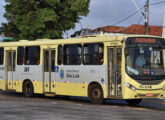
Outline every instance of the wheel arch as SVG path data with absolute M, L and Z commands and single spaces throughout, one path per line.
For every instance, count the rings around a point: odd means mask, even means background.
M 95 104 L 99 104 L 103 103 L 104 99 L 104 93 L 102 85 L 98 82 L 95 81 L 91 82 L 88 86 L 88 98 L 90 99 L 91 103 Z
M 95 84 L 98 84 L 101 88 L 104 96 L 103 86 L 102 88 L 102 85 L 98 82 L 94 81 L 90 83 L 89 82 L 88 89 L 88 96 L 89 94 L 90 89 L 89 91 L 90 87 L 91 86 Z
M 27 82 L 30 82 L 32 84 L 33 90 L 34 92 L 34 86 L 31 80 L 29 79 L 25 79 L 24 81 L 23 79 L 22 88 L 22 92 L 24 88 L 24 84 Z

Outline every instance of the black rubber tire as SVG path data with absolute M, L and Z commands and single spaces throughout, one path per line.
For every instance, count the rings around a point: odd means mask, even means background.
M 104 100 L 102 87 L 98 84 L 93 84 L 89 86 L 88 92 L 88 96 L 91 102 L 91 103 L 95 104 L 99 104 L 103 103 L 103 99 Z
M 33 97 L 34 93 L 33 85 L 31 81 L 25 81 L 23 85 L 23 92 L 26 98 L 27 97 Z
M 125 101 L 130 105 L 137 105 L 141 103 L 142 99 L 130 99 Z

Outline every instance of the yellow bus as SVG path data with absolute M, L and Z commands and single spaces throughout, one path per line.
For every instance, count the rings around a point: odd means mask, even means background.
M 165 41 L 162 37 L 139 35 L 121 35 L 117 36 L 87 36 L 82 38 L 60 39 L 57 40 L 41 39 L 34 41 L 21 40 L 18 42 L 4 42 L 0 43 L 0 89 L 4 91 L 12 91 L 24 93 L 25 97 L 31 97 L 35 94 L 43 94 L 46 96 L 54 96 L 58 95 L 67 96 L 76 96 L 89 97 L 92 103 L 98 104 L 103 102 L 104 99 L 124 99 L 130 104 L 139 104 L 143 98 L 161 98 L 165 97 L 165 46 Z

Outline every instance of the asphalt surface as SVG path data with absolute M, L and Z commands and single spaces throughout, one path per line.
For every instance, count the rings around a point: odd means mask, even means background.
M 26 98 L 21 94 L 8 92 L 4 92 L 0 91 L 0 120 L 165 120 L 165 100 L 155 99 L 149 99 L 143 100 L 143 102 L 136 106 L 130 106 L 123 100 L 109 100 L 105 103 L 101 105 L 95 105 L 91 104 L 89 100 L 87 98 L 73 97 L 64 98 L 58 97 L 53 98 L 45 97 L 41 95 L 36 96 L 32 98 Z

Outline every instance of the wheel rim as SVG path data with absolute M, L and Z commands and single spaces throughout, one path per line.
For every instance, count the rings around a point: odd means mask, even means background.
M 27 84 L 25 89 L 25 93 L 28 95 L 30 95 L 32 92 L 31 85 Z
M 100 98 L 101 98 L 101 93 L 100 89 L 94 89 L 92 93 L 92 98 L 96 100 Z

